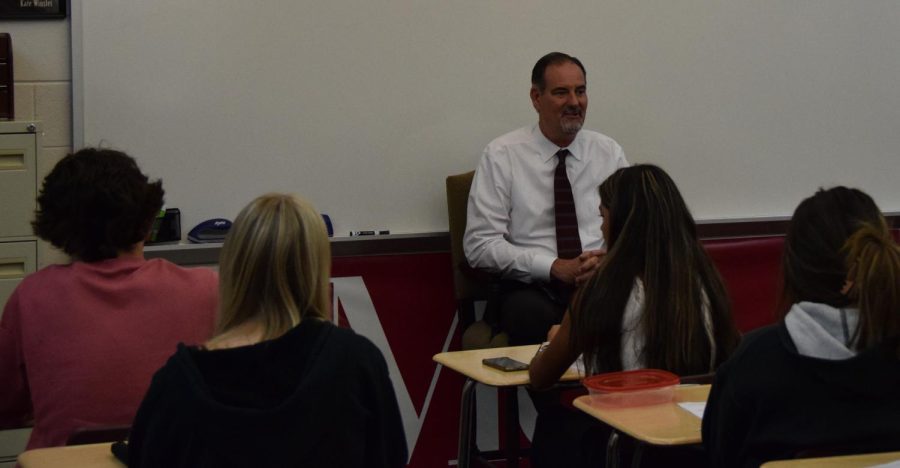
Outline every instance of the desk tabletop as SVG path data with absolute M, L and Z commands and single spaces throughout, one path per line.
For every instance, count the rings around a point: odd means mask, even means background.
M 529 363 L 538 350 L 540 345 L 520 346 L 438 353 L 434 356 L 433 360 L 480 383 L 500 387 L 527 385 L 530 381 L 528 370 L 521 371 L 505 372 L 486 366 L 481 361 L 486 358 L 508 357 L 525 363 Z M 584 376 L 570 368 L 559 380 L 564 381 L 574 381 L 580 379 Z
M 574 399 L 574 406 L 595 418 L 638 440 L 655 445 L 682 445 L 699 443 L 701 439 L 701 419 L 679 406 L 677 402 L 704 402 L 708 397 L 710 385 L 687 385 L 676 387 L 675 402 L 646 406 L 615 408 L 592 406 L 590 396 L 582 396 Z
M 27 451 L 19 455 L 18 462 L 22 468 L 56 468 L 60 467 L 73 468 L 122 468 L 126 467 L 111 454 L 111 443 L 100 443 L 96 444 L 56 447 L 36 449 Z
M 893 462 L 900 461 L 900 452 L 886 452 L 880 453 L 842 456 L 775 461 L 769 462 L 762 465 L 763 468 L 807 468 L 820 467 L 825 468 L 866 467 Z

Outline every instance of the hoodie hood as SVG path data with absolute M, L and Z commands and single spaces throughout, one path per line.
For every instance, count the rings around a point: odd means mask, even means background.
M 857 328 L 859 317 L 858 310 L 853 308 L 846 308 L 840 309 L 824 304 L 808 302 L 801 302 L 793 305 L 785 318 L 786 328 L 800 355 L 831 360 L 840 360 L 852 358 L 856 355 L 853 338 Z

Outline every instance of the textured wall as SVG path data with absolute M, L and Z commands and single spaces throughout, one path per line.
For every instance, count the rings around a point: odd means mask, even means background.
M 9 32 L 12 39 L 14 59 L 15 101 L 15 120 L 37 120 L 44 123 L 43 147 L 37 162 L 39 178 L 43 177 L 57 161 L 72 150 L 72 117 L 70 49 L 70 28 L 68 19 L 62 20 L 20 21 L 0 21 L 0 32 Z M 52 263 L 66 262 L 67 257 L 47 244 L 40 242 L 38 252 L 38 266 L 42 267 Z

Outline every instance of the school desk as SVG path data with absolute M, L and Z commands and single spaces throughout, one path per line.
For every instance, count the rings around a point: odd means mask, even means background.
M 761 468 L 839 468 L 862 467 L 870 467 L 895 462 L 900 462 L 900 452 L 885 452 L 879 453 L 816 458 L 811 458 L 791 460 L 773 461 L 763 464 Z
M 575 407 L 612 427 L 613 431 L 608 442 L 607 453 L 607 467 L 618 467 L 618 432 L 626 434 L 638 442 L 632 462 L 632 466 L 639 466 L 641 449 L 642 444 L 669 446 L 694 444 L 701 443 L 701 419 L 678 405 L 679 402 L 705 402 L 708 397 L 710 385 L 684 385 L 675 388 L 675 401 L 656 405 L 629 407 L 607 407 L 592 405 L 590 396 L 586 395 L 576 398 L 573 403 Z
M 111 443 L 99 443 L 96 444 L 54 447 L 29 450 L 19 455 L 18 462 L 22 468 L 124 468 L 125 466 L 114 457 L 111 451 Z
M 528 370 L 509 372 L 500 371 L 482 364 L 482 359 L 505 356 L 528 364 L 539 348 L 539 344 L 522 346 L 438 353 L 434 356 L 433 360 L 465 376 L 466 381 L 463 387 L 461 402 L 458 455 L 458 467 L 469 468 L 471 463 L 472 449 L 474 445 L 474 404 L 475 384 L 480 383 L 511 391 L 506 394 L 507 405 L 516 403 L 515 387 L 530 384 Z M 507 449 L 507 467 L 515 467 L 518 463 L 518 407 L 507 408 L 507 435 L 505 444 Z M 561 381 L 573 381 L 583 378 L 581 374 L 571 368 L 562 376 Z

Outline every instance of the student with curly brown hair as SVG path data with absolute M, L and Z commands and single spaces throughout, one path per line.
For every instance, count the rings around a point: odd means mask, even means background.
M 163 191 L 160 181 L 150 182 L 130 156 L 118 151 L 88 148 L 64 157 L 46 177 L 37 200 L 38 208 L 33 226 L 36 235 L 66 252 L 73 260 L 70 264 L 49 266 L 23 279 L 7 302 L 0 325 L 0 429 L 35 425 L 27 448 L 62 445 L 76 428 L 100 425 L 129 425 L 155 370 L 160 367 L 178 342 L 200 342 L 212 335 L 217 305 L 217 274 L 209 269 L 185 269 L 163 260 L 144 260 L 142 246 L 163 203 Z

